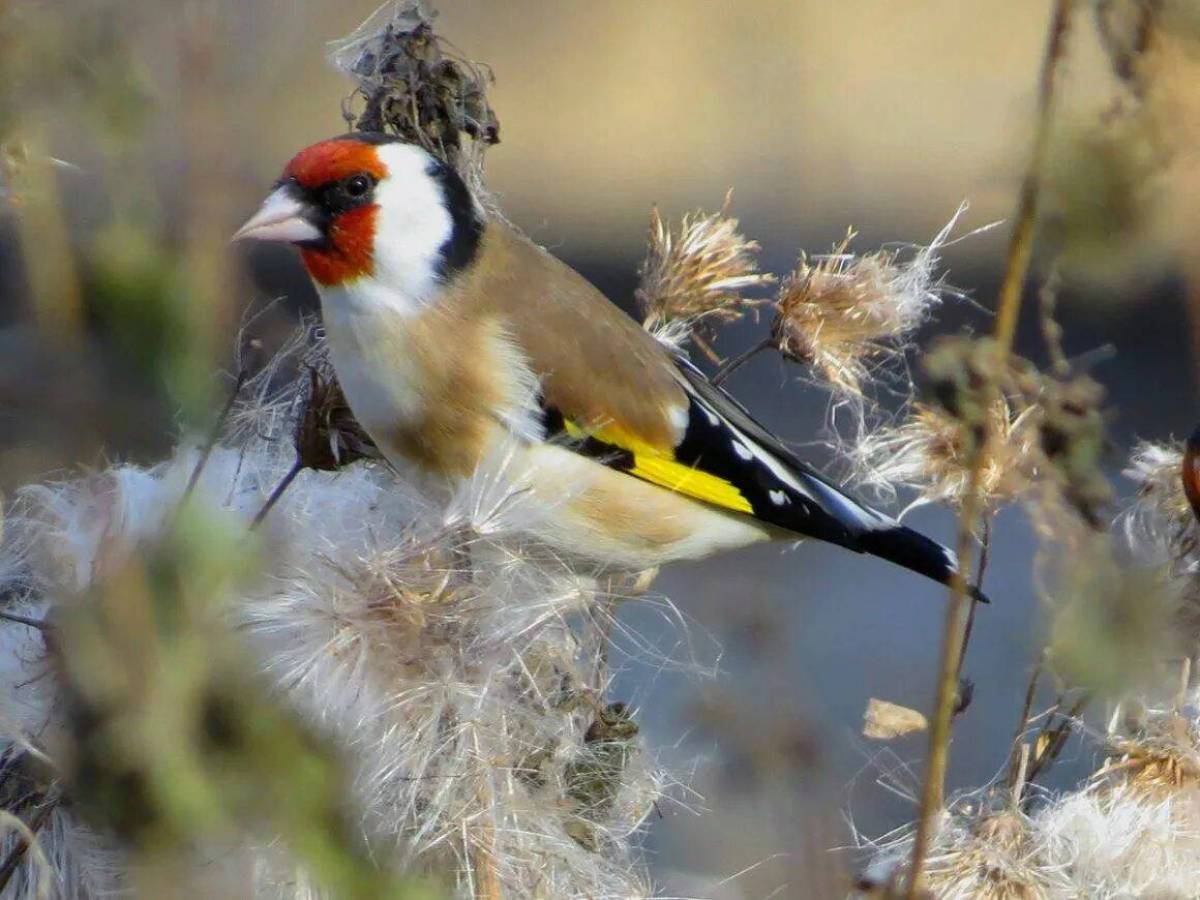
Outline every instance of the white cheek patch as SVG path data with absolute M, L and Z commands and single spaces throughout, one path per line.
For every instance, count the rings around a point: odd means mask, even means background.
M 439 287 L 438 270 L 441 248 L 451 236 L 453 228 L 452 217 L 446 208 L 441 188 L 428 171 L 432 161 L 426 152 L 413 145 L 397 143 L 377 146 L 377 152 L 388 173 L 376 186 L 374 199 L 377 209 L 372 276 L 362 279 L 361 294 L 363 302 L 388 304 L 405 313 L 417 311 L 427 304 Z

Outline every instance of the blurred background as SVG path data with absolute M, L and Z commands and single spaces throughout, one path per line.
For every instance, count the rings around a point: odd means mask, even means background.
M 491 65 L 502 142 L 488 154 L 488 181 L 509 217 L 629 309 L 652 203 L 673 219 L 694 208 L 718 209 L 729 187 L 745 233 L 762 243 L 762 268 L 784 275 L 802 249 L 824 253 L 853 225 L 859 247 L 928 242 L 967 200 L 959 234 L 1011 216 L 1029 142 L 1050 3 L 1039 0 L 778 2 L 439 0 L 439 29 L 465 56 Z M 316 300 L 294 256 L 284 249 L 229 247 L 230 236 L 297 148 L 346 129 L 341 109 L 352 85 L 327 63 L 330 41 L 348 34 L 376 8 L 375 0 L 63 0 L 9 3 L 0 17 L 0 136 L 5 136 L 0 193 L 0 490 L 111 460 L 152 461 L 210 417 L 228 391 L 237 326 L 256 311 L 255 334 L 281 332 Z M 879 836 L 913 819 L 924 735 L 880 746 L 859 736 L 869 697 L 928 710 L 933 693 L 945 591 L 892 567 L 821 545 L 753 550 L 663 572 L 656 585 L 690 621 L 685 631 L 650 605 L 628 605 L 622 618 L 662 652 L 626 662 L 613 696 L 633 702 L 649 740 L 684 784 L 650 827 L 645 846 L 665 894 L 735 897 L 801 896 L 816 867 L 847 863 L 829 850 Z M 1047 207 L 1067 279 L 1058 303 L 1069 355 L 1094 355 L 1093 374 L 1108 388 L 1114 475 L 1135 438 L 1186 434 L 1197 424 L 1193 324 L 1187 301 L 1197 200 L 1188 138 L 1200 123 L 1186 88 L 1158 113 L 1181 147 L 1167 180 L 1155 152 L 1137 138 L 1098 141 L 1094 127 L 1113 106 L 1116 84 L 1088 14 L 1079 16 L 1071 41 Z M 981 612 L 965 668 L 977 691 L 955 729 L 950 789 L 980 786 L 1004 767 L 1040 631 L 1030 567 L 1035 542 L 1021 515 L 1002 513 L 994 533 L 987 589 L 996 602 Z M 826 466 L 830 399 L 775 357 L 760 355 L 727 384 L 765 422 Z M 923 334 L 988 330 L 1009 230 L 1003 224 L 945 249 L 947 277 L 968 299 L 948 301 Z M 765 324 L 746 321 L 721 333 L 716 349 L 727 355 L 753 343 Z M 950 541 L 952 513 L 923 508 L 910 523 Z M 1035 317 L 1025 317 L 1017 350 L 1042 359 Z M 1084 767 L 1069 755 L 1052 777 L 1068 784 Z M 715 677 L 664 662 L 694 658 Z

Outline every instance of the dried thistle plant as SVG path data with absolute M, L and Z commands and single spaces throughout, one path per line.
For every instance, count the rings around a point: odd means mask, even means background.
M 907 417 L 895 427 L 872 429 L 850 448 L 854 465 L 853 482 L 892 498 L 900 488 L 916 494 L 912 506 L 938 502 L 960 509 L 970 482 L 970 460 L 975 436 L 964 424 L 941 408 L 917 402 Z M 1009 400 L 1001 394 L 993 400 L 986 413 L 992 444 L 978 484 L 981 503 L 989 514 L 1020 497 L 1036 476 L 1035 434 L 1030 425 L 1036 411 L 1030 406 L 1015 412 Z
M 1044 378 L 1040 380 L 1037 400 L 1039 411 L 1037 426 L 1042 455 L 1046 463 L 1044 470 L 1052 477 L 1061 496 L 1090 527 L 1099 531 L 1108 527 L 1103 512 L 1115 497 L 1102 466 L 1108 447 L 1104 426 L 1104 389 L 1087 375 L 1077 375 L 1064 379 Z
M 928 246 L 916 249 L 910 259 L 903 259 L 900 250 L 878 250 L 857 256 L 848 250 L 855 235 L 851 230 L 830 254 L 810 258 L 802 254 L 798 267 L 782 281 L 775 303 L 775 316 L 771 329 L 771 341 L 784 357 L 809 366 L 836 391 L 851 398 L 862 398 L 864 385 L 874 364 L 901 356 L 907 340 L 949 289 L 935 274 L 939 259 L 938 254 L 966 207 L 962 207 Z
M 671 228 L 656 208 L 652 209 L 647 257 L 639 269 L 639 283 L 635 296 L 646 329 L 671 346 L 680 346 L 698 335 L 703 343 L 708 326 L 736 321 L 764 301 L 745 298 L 743 291 L 773 283 L 775 276 L 758 272 L 755 256 L 760 248 L 757 242 L 745 238 L 738 230 L 738 220 L 729 215 L 731 197 L 729 193 L 719 213 L 708 214 L 698 211 L 683 216 L 677 229 Z
M 1065 900 L 1077 898 L 1191 897 L 1200 874 L 1200 767 L 1195 694 L 1187 694 L 1182 704 L 1145 711 L 1136 724 L 1105 738 L 1106 761 L 1081 787 L 1060 793 L 1042 791 L 1029 810 L 996 805 L 996 792 L 985 791 L 982 802 L 968 794 L 944 813 L 934 838 L 922 887 L 935 900 L 986 898 Z M 907 832 L 871 847 L 875 855 L 864 883 L 864 896 L 903 897 L 887 885 L 904 885 L 903 863 L 910 838 Z
M 1038 839 L 1026 815 L 1014 810 L 1005 810 L 977 818 L 960 836 L 960 843 L 942 848 L 935 848 L 928 860 L 924 887 L 940 900 L 1049 900 L 1064 881 L 1062 875 L 1046 867 L 1039 859 Z
M 1181 444 L 1143 441 L 1135 447 L 1122 474 L 1136 486 L 1136 499 L 1122 517 L 1127 538 L 1133 550 L 1141 556 L 1178 565 L 1187 570 L 1194 570 L 1194 557 L 1199 541 L 1197 518 L 1185 489 L 1184 467 L 1185 451 Z
M 1124 786 L 1150 794 L 1167 793 L 1200 786 L 1200 733 L 1197 722 L 1172 709 L 1151 715 L 1132 735 L 1112 735 L 1106 740 L 1110 756 L 1092 778 L 1092 782 L 1103 782 L 1111 788 Z
M 944 812 L 932 842 L 917 896 L 941 900 L 1058 900 L 1069 895 L 1070 881 L 1068 875 L 1046 864 L 1041 857 L 1042 841 L 1033 820 L 1020 810 L 998 802 L 999 797 L 986 794 L 980 798 L 964 796 Z M 877 855 L 860 885 L 860 897 L 904 898 L 909 874 L 905 864 L 912 837 L 907 831 L 886 838 L 873 848 Z
M 422 146 L 457 169 L 472 187 L 482 191 L 483 157 L 489 147 L 499 142 L 499 122 L 486 96 L 493 77 L 489 68 L 447 51 L 447 42 L 432 30 L 436 14 L 422 0 L 385 3 L 351 35 L 335 44 L 331 57 L 334 66 L 359 83 L 354 96 L 362 96 L 365 106 L 360 114 L 345 113 L 358 131 L 389 131 Z
M 1039 477 L 1042 465 L 1037 427 L 1041 411 L 1015 388 L 1026 367 L 1019 359 L 1000 366 L 992 341 L 945 338 L 934 343 L 925 354 L 921 368 L 921 394 L 898 424 L 860 427 L 855 438 L 838 449 L 853 462 L 852 481 L 892 500 L 901 489 L 916 494 L 909 508 L 929 503 L 944 503 L 961 510 L 972 482 L 974 464 L 982 465 L 975 484 L 977 499 L 984 514 L 991 515 L 1001 506 L 1024 496 Z M 986 456 L 979 460 L 985 439 L 988 443 Z
M 176 625 L 192 672 L 229 674 L 238 711 L 251 697 L 225 660 L 224 640 L 300 724 L 334 749 L 348 779 L 337 800 L 377 864 L 387 872 L 426 873 L 466 898 L 485 880 L 510 897 L 648 896 L 652 890 L 634 849 L 634 836 L 661 795 L 663 779 L 643 748 L 630 710 L 606 699 L 608 642 L 616 600 L 551 557 L 535 554 L 506 530 L 495 509 L 514 514 L 522 499 L 474 496 L 496 489 L 491 480 L 474 483 L 446 506 L 431 505 L 404 487 L 389 469 L 369 459 L 332 471 L 310 467 L 281 496 L 264 534 L 264 576 L 224 589 L 221 619 L 237 628 L 230 634 L 218 623 L 193 635 L 187 618 Z M 187 450 L 152 471 L 126 465 L 84 480 L 26 490 L 0 544 L 0 585 L 15 590 L 5 612 L 43 616 L 75 595 L 87 615 L 98 614 L 87 601 L 106 572 L 118 578 L 137 547 L 168 531 L 198 454 Z M 224 508 L 237 531 L 261 508 L 263 497 L 294 464 L 291 437 L 309 414 L 312 370 L 294 365 L 292 379 L 271 388 L 251 378 L 228 437 L 212 450 L 190 502 Z M 0 638 L 9 649 L 33 641 L 38 652 L 13 651 L 4 658 L 0 733 L 9 747 L 24 747 L 57 730 L 72 739 L 60 713 L 67 695 L 61 678 L 45 672 L 41 634 L 14 620 L 0 624 Z M 180 885 L 211 873 L 270 896 L 304 897 L 310 879 L 330 877 L 272 847 L 269 815 L 262 839 L 204 842 L 208 869 L 182 865 L 174 875 Z M 56 809 L 41 834 L 54 875 L 82 893 L 89 883 L 126 884 L 128 844 L 107 828 L 88 824 L 67 804 Z M 106 729 L 104 760 L 113 772 L 146 756 L 112 740 L 135 740 L 145 729 Z M 16 869 L 22 885 L 38 874 L 31 853 Z M 75 654 L 72 673 L 90 672 L 96 654 Z M 304 829 L 312 809 L 279 804 Z M 240 793 L 237 758 L 217 755 L 231 766 L 229 785 Z M 223 569 L 231 555 L 204 553 L 209 568 Z M 127 640 L 138 642 L 140 616 L 130 614 Z M 158 823 L 163 816 L 143 811 L 129 821 Z M 304 356 L 316 349 L 291 341 L 288 352 Z M 142 666 L 145 656 L 125 652 L 120 660 Z M 195 712 L 181 700 L 172 722 Z M 384 877 L 364 863 L 361 878 Z M 177 816 L 170 819 L 181 835 L 191 834 Z M 138 598 L 131 588 L 110 596 Z
M 355 418 L 327 360 L 322 360 L 310 366 L 308 393 L 304 400 L 301 414 L 297 421 L 294 441 L 298 463 L 301 467 L 322 471 L 335 471 L 358 460 L 369 459 L 380 459 L 381 455 L 372 440 Z

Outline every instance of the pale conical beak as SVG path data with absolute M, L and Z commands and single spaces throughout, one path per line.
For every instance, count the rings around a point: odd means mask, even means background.
M 311 208 L 296 196 L 295 190 L 291 185 L 283 184 L 268 196 L 261 207 L 233 236 L 232 241 L 248 239 L 277 242 L 303 243 L 321 240 L 323 236 L 321 231 L 310 219 Z

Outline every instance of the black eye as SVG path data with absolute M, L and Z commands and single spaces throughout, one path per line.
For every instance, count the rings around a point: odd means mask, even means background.
M 350 177 L 343 182 L 343 191 L 351 198 L 358 199 L 366 196 L 372 186 L 372 179 L 367 175 L 359 174 Z

